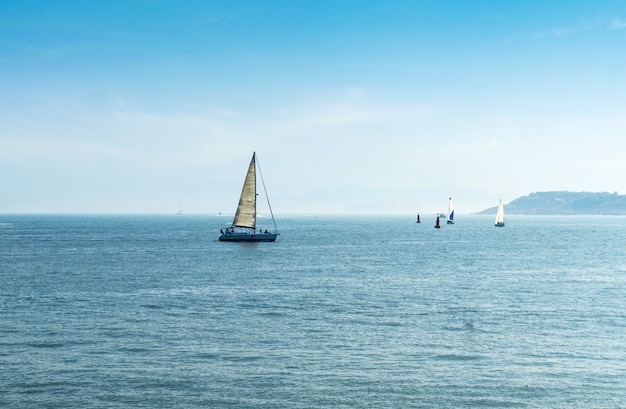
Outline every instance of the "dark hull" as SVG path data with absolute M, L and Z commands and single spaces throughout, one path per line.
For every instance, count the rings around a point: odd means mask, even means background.
M 254 233 L 236 232 L 231 233 L 227 233 L 223 234 L 219 237 L 219 241 L 244 242 L 274 242 L 277 237 L 277 233 Z

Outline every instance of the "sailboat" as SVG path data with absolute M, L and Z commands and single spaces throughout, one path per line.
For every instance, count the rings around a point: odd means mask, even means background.
M 245 179 L 236 213 L 231 227 L 221 230 L 220 241 L 251 242 L 274 242 L 279 234 L 276 225 L 270 203 L 268 197 L 268 204 L 275 230 L 272 232 L 256 230 L 256 221 L 257 215 L 256 210 L 257 206 L 256 171 L 257 166 L 256 153 L 253 154 Z M 265 193 L 267 194 L 261 172 L 259 167 L 259 172 Z
M 499 204 L 497 210 L 495 221 L 494 225 L 497 227 L 503 227 L 505 226 L 504 219 L 504 209 L 503 204 L 501 199 L 500 198 Z
M 439 213 L 437 214 L 436 223 L 434 227 L 438 229 L 441 228 L 440 221 L 440 217 Z
M 451 198 L 449 198 L 449 206 L 447 220 L 447 224 L 454 224 L 454 208 L 453 203 Z
M 421 223 L 420 215 L 421 214 L 417 213 L 417 219 L 416 223 Z

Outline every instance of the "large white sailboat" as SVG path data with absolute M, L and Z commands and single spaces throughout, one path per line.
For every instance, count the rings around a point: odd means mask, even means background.
M 494 224 L 497 227 L 503 227 L 505 226 L 504 219 L 504 209 L 503 204 L 501 199 L 500 199 L 498 207 Z
M 221 230 L 220 241 L 253 242 L 263 241 L 274 242 L 279 234 L 276 225 L 269 199 L 267 198 L 270 212 L 274 226 L 274 231 L 270 232 L 266 230 L 262 231 L 256 229 L 257 209 L 256 170 L 257 166 L 256 153 L 253 154 L 245 179 L 235 217 L 231 226 Z M 259 172 L 265 193 L 266 198 L 267 194 L 262 176 L 259 168 Z
M 447 224 L 454 224 L 454 207 L 453 202 L 451 198 L 449 198 L 449 206 L 447 218 Z

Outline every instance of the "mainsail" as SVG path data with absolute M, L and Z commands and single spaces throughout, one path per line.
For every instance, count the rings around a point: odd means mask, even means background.
M 454 224 L 454 206 L 451 198 L 449 198 L 449 206 L 447 220 L 447 224 Z
M 495 222 L 495 226 L 504 226 L 504 210 L 502 200 L 500 199 L 497 211 Z
M 254 153 L 251 160 L 246 176 L 233 224 L 234 226 L 241 227 L 256 228 L 256 171 L 255 160 L 256 154 Z

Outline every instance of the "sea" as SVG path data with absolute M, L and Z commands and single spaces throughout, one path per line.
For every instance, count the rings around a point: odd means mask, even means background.
M 422 215 L 420 225 L 413 216 L 277 216 L 280 235 L 275 243 L 218 242 L 219 230 L 231 221 L 230 217 L 191 215 L 0 215 L 0 408 L 18 408 L 626 408 L 626 217 L 578 216 L 507 216 L 505 228 L 494 227 L 492 216 L 457 215 L 456 224 L 434 229 L 435 216 Z

